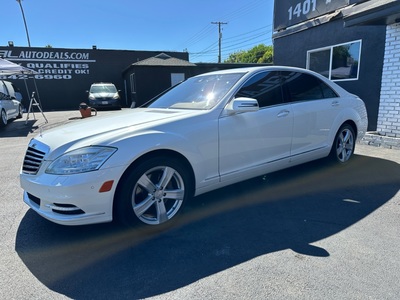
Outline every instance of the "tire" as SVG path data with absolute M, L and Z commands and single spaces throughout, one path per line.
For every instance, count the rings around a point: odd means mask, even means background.
M 354 152 L 356 139 L 355 134 L 353 127 L 348 124 L 344 124 L 339 130 L 336 135 L 332 147 L 331 151 L 330 156 L 333 161 L 338 162 L 342 164 L 347 163 L 350 159 Z
M 5 110 L 1 110 L 0 115 L 0 127 L 5 127 L 7 124 L 7 116 Z
M 117 193 L 114 207 L 116 220 L 126 226 L 132 227 L 139 225 L 155 225 L 170 224 L 172 219 L 176 219 L 177 215 L 182 211 L 184 205 L 192 194 L 192 178 L 191 174 L 179 159 L 164 157 L 153 157 L 141 163 L 132 169 L 129 174 L 122 179 L 121 185 Z
M 18 114 L 16 118 L 17 119 L 21 119 L 23 116 L 22 110 L 22 106 L 20 104 L 18 107 Z

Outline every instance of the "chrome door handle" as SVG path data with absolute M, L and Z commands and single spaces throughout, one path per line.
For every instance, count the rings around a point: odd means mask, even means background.
M 280 111 L 277 116 L 278 118 L 287 116 L 290 112 L 287 110 L 282 110 L 284 111 Z
M 339 106 L 339 101 L 333 101 L 331 105 L 334 106 Z

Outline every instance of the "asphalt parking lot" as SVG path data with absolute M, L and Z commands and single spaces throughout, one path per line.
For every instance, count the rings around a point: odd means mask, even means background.
M 358 144 L 354 158 L 345 166 L 335 166 L 321 160 L 221 189 L 195 198 L 176 226 L 161 232 L 144 229 L 125 230 L 112 223 L 89 226 L 67 227 L 50 223 L 29 209 L 22 201 L 22 191 L 19 185 L 19 171 L 28 141 L 42 130 L 70 122 L 81 122 L 79 111 L 46 112 L 47 124 L 41 114 L 17 120 L 0 130 L 0 186 L 0 235 L 0 299 L 277 299 L 398 299 L 400 295 L 400 151 Z M 118 111 L 100 111 L 97 117 Z

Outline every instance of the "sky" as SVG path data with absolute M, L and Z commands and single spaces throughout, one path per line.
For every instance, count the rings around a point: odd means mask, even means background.
M 233 53 L 244 50 L 248 50 L 259 44 L 272 45 L 273 0 L 203 0 L 199 1 L 189 0 L 146 0 L 142 1 L 134 0 L 70 0 L 66 1 L 48 0 L 22 0 L 21 2 L 25 16 L 31 47 L 44 47 L 49 45 L 54 48 L 91 49 L 94 44 L 99 49 L 153 51 L 188 51 L 190 62 L 218 62 L 219 44 L 219 25 L 214 23 L 221 23 L 221 51 L 222 61 Z M 1 0 L 1 6 L 0 46 L 7 46 L 9 41 L 13 41 L 15 46 L 28 47 L 28 41 L 20 6 L 16 0 Z

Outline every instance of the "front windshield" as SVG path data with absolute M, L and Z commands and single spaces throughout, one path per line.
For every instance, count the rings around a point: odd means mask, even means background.
M 189 79 L 183 82 L 166 93 L 147 106 L 153 108 L 164 108 L 187 109 L 210 109 L 216 105 L 226 94 L 243 75 L 243 73 L 229 74 L 213 74 L 189 78 Z
M 94 85 L 96 86 L 92 86 L 90 90 L 90 93 L 116 93 L 117 91 L 115 86 L 113 85 Z

